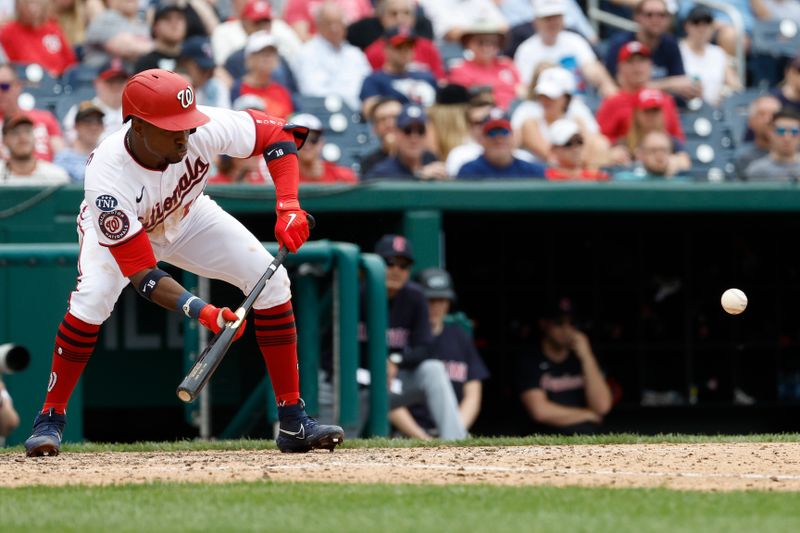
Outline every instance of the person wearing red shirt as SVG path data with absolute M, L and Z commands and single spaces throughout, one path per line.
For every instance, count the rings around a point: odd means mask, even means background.
M 291 117 L 292 124 L 309 128 L 309 134 L 302 149 L 298 152 L 300 183 L 354 183 L 358 181 L 354 172 L 350 169 L 323 159 L 322 150 L 325 145 L 323 133 L 324 128 L 319 118 L 312 114 L 304 113 Z
M 606 172 L 587 168 L 584 144 L 584 139 L 579 126 L 574 120 L 563 118 L 554 122 L 549 129 L 549 138 L 554 164 L 545 170 L 545 177 L 550 181 L 606 181 L 610 178 Z
M 646 88 L 652 79 L 652 63 L 650 50 L 642 44 L 636 41 L 631 41 L 621 48 L 618 57 L 618 80 L 620 89 L 617 94 L 603 100 L 597 112 L 597 120 L 601 131 L 612 143 L 616 143 L 620 138 L 626 136 L 631 126 L 633 114 L 640 91 Z M 663 108 L 665 128 L 670 135 L 681 140 L 685 140 L 676 105 L 672 97 L 665 93 Z
M 278 117 L 285 118 L 295 110 L 291 95 L 287 89 L 272 80 L 272 74 L 279 64 L 279 58 L 275 38 L 268 32 L 261 30 L 249 35 L 245 49 L 246 73 L 242 79 L 237 81 L 231 91 L 231 98 L 235 100 L 241 95 L 252 94 L 260 97 L 264 102 L 267 113 Z
M 37 109 L 24 110 L 24 114 L 28 116 L 33 123 L 34 144 L 34 154 L 37 159 L 52 161 L 55 153 L 63 149 L 65 145 L 62 135 L 61 128 L 55 116 L 48 111 Z M 22 85 L 18 79 L 15 69 L 7 64 L 0 64 L 0 123 L 7 117 L 18 115 L 23 112 L 17 103 L 22 90 Z
M 370 0 L 288 0 L 286 4 L 283 17 L 292 27 L 303 41 L 307 41 L 317 33 L 315 19 L 322 4 L 326 2 L 332 2 L 340 6 L 347 16 L 347 25 L 362 18 L 371 16 L 374 11 Z
M 29 64 L 35 63 L 40 65 L 54 77 L 58 77 L 69 67 L 77 62 L 76 56 L 57 21 L 48 18 L 48 0 L 16 0 L 16 6 L 17 18 L 0 28 L 0 45 L 5 51 L 9 61 L 18 63 Z
M 449 82 L 470 88 L 476 86 L 488 85 L 492 87 L 496 105 L 506 111 L 514 99 L 518 96 L 521 79 L 520 75 L 512 59 L 500 56 L 507 29 L 502 21 L 487 21 L 477 21 L 472 27 L 468 28 L 462 38 L 462 42 L 465 48 L 471 52 L 473 58 L 465 61 L 450 71 Z

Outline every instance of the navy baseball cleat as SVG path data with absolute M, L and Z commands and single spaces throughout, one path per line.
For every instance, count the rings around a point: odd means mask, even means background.
M 344 439 L 344 431 L 340 426 L 319 424 L 316 420 L 306 414 L 302 400 L 298 404 L 287 406 L 278 406 L 280 425 L 276 442 L 280 451 L 286 453 L 305 453 L 315 449 L 327 449 L 332 452 L 336 446 L 342 443 Z
M 59 454 L 61 441 L 63 432 L 66 422 L 66 415 L 56 413 L 52 407 L 48 412 L 40 413 L 36 418 L 33 425 L 33 433 L 25 442 L 26 453 L 28 457 L 49 456 L 55 456 Z

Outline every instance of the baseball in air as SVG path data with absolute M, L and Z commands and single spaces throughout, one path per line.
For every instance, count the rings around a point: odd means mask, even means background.
M 726 312 L 733 315 L 737 315 L 741 313 L 746 309 L 748 301 L 746 296 L 743 291 L 735 288 L 730 288 L 723 293 L 721 299 L 721 305 Z

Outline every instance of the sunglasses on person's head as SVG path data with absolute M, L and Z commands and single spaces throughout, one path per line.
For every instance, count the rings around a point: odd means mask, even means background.
M 796 136 L 800 135 L 800 128 L 796 127 L 791 128 L 781 127 L 776 127 L 775 130 L 776 134 L 780 136 L 785 136 L 788 132 L 792 136 Z
M 511 130 L 507 128 L 500 127 L 496 127 L 489 130 L 486 134 L 490 138 L 505 137 L 511 134 Z
M 396 267 L 403 270 L 406 270 L 410 268 L 412 263 L 407 259 L 399 257 L 388 257 L 390 258 L 385 258 L 385 260 L 387 267 Z
M 426 127 L 423 125 L 410 125 L 401 129 L 405 135 L 410 135 L 414 134 L 421 135 L 426 135 Z

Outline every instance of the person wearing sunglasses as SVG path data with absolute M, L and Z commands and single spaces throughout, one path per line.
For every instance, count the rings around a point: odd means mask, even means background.
M 514 156 L 514 142 L 510 120 L 505 112 L 498 108 L 494 108 L 488 115 L 481 128 L 480 144 L 483 148 L 483 153 L 474 160 L 463 165 L 456 176 L 460 180 L 468 180 L 516 178 L 545 178 L 545 167 L 538 163 L 525 161 Z
M 641 0 L 634 8 L 634 20 L 639 26 L 638 32 L 621 32 L 611 37 L 605 63 L 608 71 L 616 78 L 622 48 L 631 41 L 638 41 L 648 48 L 652 55 L 653 68 L 651 86 L 667 91 L 688 100 L 693 98 L 702 97 L 702 84 L 686 75 L 678 42 L 671 33 L 672 17 L 665 0 Z
M 784 108 L 774 115 L 771 122 L 770 143 L 770 151 L 768 155 L 751 163 L 745 171 L 744 178 L 750 181 L 786 181 L 797 182 L 800 178 L 800 115 L 792 109 Z
M 425 405 L 433 418 L 439 437 L 444 440 L 458 440 L 466 437 L 467 433 L 460 415 L 458 402 L 444 363 L 433 356 L 433 339 L 426 296 L 422 288 L 410 280 L 411 268 L 414 261 L 413 249 L 407 239 L 400 235 L 388 234 L 381 237 L 375 248 L 375 253 L 382 257 L 386 264 L 386 284 L 389 308 L 387 339 L 388 356 L 387 367 L 387 378 L 390 389 L 390 407 L 389 420 L 403 435 L 426 440 L 432 438 L 414 419 L 408 408 L 415 405 Z
M 608 174 L 602 171 L 586 168 L 586 153 L 584 137 L 578 124 L 573 120 L 564 118 L 556 121 L 549 127 L 549 140 L 555 164 L 547 168 L 545 172 L 546 178 L 551 181 L 605 181 L 609 179 Z
M 424 180 L 443 180 L 448 179 L 444 163 L 438 160 L 428 148 L 426 137 L 427 131 L 427 116 L 423 108 L 416 104 L 406 104 L 397 117 L 395 126 L 393 130 L 394 142 L 394 155 L 376 164 L 362 179 L 367 180 L 379 179 Z
M 528 352 L 518 356 L 516 378 L 521 402 L 533 421 L 537 424 L 536 431 L 563 434 L 588 434 L 597 432 L 613 405 L 612 394 L 587 335 L 575 325 L 573 304 L 571 298 L 561 297 L 552 301 L 546 300 L 538 314 L 538 323 L 541 336 L 538 341 Z
M 322 123 L 317 116 L 307 113 L 291 116 L 290 122 L 295 125 L 308 128 L 309 132 L 302 150 L 298 151 L 300 183 L 356 183 L 358 180 L 352 169 L 338 165 L 323 158 L 322 152 L 325 145 L 324 130 Z

